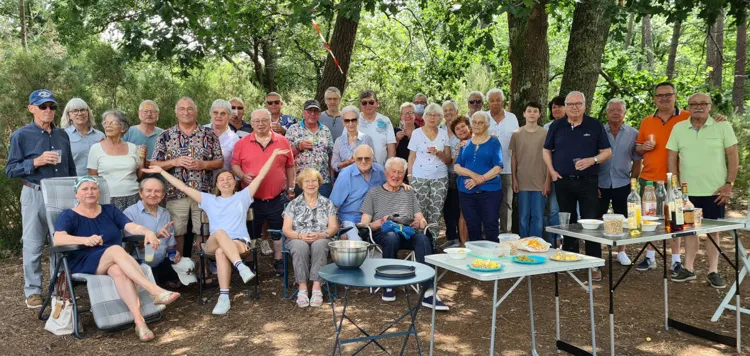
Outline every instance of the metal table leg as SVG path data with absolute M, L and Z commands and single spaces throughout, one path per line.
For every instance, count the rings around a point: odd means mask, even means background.
M 498 288 L 498 280 L 494 280 L 494 289 L 492 309 L 491 337 L 490 352 L 490 356 L 494 356 L 495 335 L 496 327 L 497 300 Z
M 534 317 L 533 306 L 533 302 L 532 285 L 531 276 L 528 276 L 528 288 L 529 300 L 530 322 L 531 331 L 532 347 L 532 354 L 535 356 L 539 356 L 536 349 L 535 332 Z
M 664 295 L 664 312 L 665 330 L 669 330 L 669 316 L 668 293 L 668 288 L 667 265 L 667 256 L 666 247 L 667 243 L 666 240 L 663 240 L 663 255 L 662 253 L 663 261 L 663 273 Z
M 596 344 L 595 328 L 593 294 L 592 274 L 592 270 L 590 267 L 588 270 L 588 286 L 590 317 L 591 328 L 592 346 L 592 355 L 596 356 L 597 349 Z M 609 269 L 612 270 L 611 263 Z
M 436 266 L 434 267 L 435 273 L 433 288 L 434 292 L 433 296 L 432 315 L 431 325 L 430 342 L 430 351 L 429 356 L 433 356 L 434 346 L 435 327 L 436 313 L 436 302 L 437 298 L 434 296 L 437 296 L 438 288 L 437 284 L 438 278 L 438 267 Z
M 555 301 L 555 314 L 556 328 L 555 326 L 556 343 L 560 343 L 560 309 L 559 302 L 558 279 L 558 274 L 556 271 L 554 274 L 554 279 Z M 559 355 L 560 351 L 559 348 L 556 348 L 556 351 Z
M 613 302 L 614 298 L 613 275 L 613 267 L 612 250 L 612 246 L 608 245 L 608 260 L 609 266 L 608 271 L 609 279 L 608 277 L 609 291 L 609 309 L 610 343 L 610 354 L 613 356 L 615 355 L 615 346 L 614 323 L 614 304 Z

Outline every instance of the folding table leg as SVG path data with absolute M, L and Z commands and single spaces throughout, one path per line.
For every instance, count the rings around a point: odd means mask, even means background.
M 494 289 L 492 309 L 491 340 L 490 351 L 490 355 L 494 355 L 495 338 L 496 324 L 497 303 L 498 285 L 498 280 L 494 280 Z
M 436 317 L 436 302 L 437 298 L 435 297 L 438 293 L 438 267 L 436 266 L 434 267 L 435 273 L 433 288 L 434 292 L 433 296 L 432 315 L 431 325 L 430 342 L 430 351 L 429 356 L 433 356 L 434 348 L 435 323 Z
M 667 256 L 666 247 L 667 243 L 666 240 L 662 240 L 663 244 L 662 249 L 663 247 L 663 273 L 664 295 L 664 312 L 665 330 L 669 330 L 669 316 L 668 293 L 668 288 L 667 265 Z
M 556 325 L 555 329 L 556 335 L 556 342 L 560 342 L 560 309 L 559 302 L 558 279 L 558 274 L 556 271 L 554 274 L 555 303 L 555 315 Z M 559 354 L 560 352 L 559 348 L 556 348 L 556 352 Z
M 612 246 L 608 245 L 608 260 L 609 266 L 608 270 L 609 278 L 609 313 L 610 335 L 610 354 L 613 356 L 615 355 L 615 346 L 614 323 L 614 305 L 613 301 L 614 297 L 613 276 L 613 267 L 612 250 Z
M 533 306 L 533 302 L 532 285 L 531 276 L 528 276 L 528 290 L 529 300 L 530 322 L 531 331 L 532 349 L 532 355 L 537 356 L 538 354 L 536 348 L 535 334 L 534 315 Z
M 592 355 L 596 356 L 597 346 L 596 348 L 596 343 L 595 328 L 593 294 L 592 274 L 592 270 L 590 267 L 588 270 L 588 283 L 589 287 L 588 289 L 589 299 L 590 307 L 589 305 L 590 313 L 591 332 L 592 342 Z M 609 268 L 609 270 L 613 269 L 612 268 L 611 262 Z M 610 258 L 611 260 L 611 253 Z

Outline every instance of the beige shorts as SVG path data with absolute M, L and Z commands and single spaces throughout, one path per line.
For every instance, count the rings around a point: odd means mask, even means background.
M 181 236 L 186 235 L 188 223 L 188 217 L 192 217 L 192 230 L 195 235 L 200 235 L 201 225 L 201 216 L 202 210 L 198 208 L 198 203 L 188 197 L 185 197 L 180 199 L 167 201 L 166 207 L 170 214 L 173 222 L 174 234 L 176 236 Z

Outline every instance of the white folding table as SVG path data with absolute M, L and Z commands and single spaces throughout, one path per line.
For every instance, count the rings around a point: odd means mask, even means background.
M 481 281 L 494 281 L 494 290 L 492 308 L 492 320 L 490 350 L 490 355 L 494 355 L 497 310 L 503 302 L 526 277 L 528 284 L 530 318 L 531 326 L 532 354 L 537 356 L 534 322 L 532 290 L 532 276 L 553 273 L 555 277 L 555 300 L 557 349 L 576 355 L 596 355 L 596 343 L 593 304 L 593 293 L 590 287 L 591 283 L 591 268 L 603 267 L 605 260 L 578 254 L 583 259 L 573 262 L 559 262 L 548 259 L 559 250 L 551 249 L 544 253 L 527 253 L 531 255 L 543 256 L 547 258 L 546 263 L 535 265 L 519 264 L 511 261 L 510 257 L 501 258 L 498 262 L 504 266 L 502 270 L 497 272 L 478 272 L 470 270 L 467 265 L 477 258 L 470 256 L 460 260 L 452 259 L 446 254 L 433 254 L 425 257 L 426 263 L 435 266 L 435 278 L 434 287 L 437 294 L 438 267 Z M 559 272 L 564 272 L 570 275 L 589 295 L 589 303 L 591 335 L 593 354 L 565 342 L 560 339 L 560 313 L 558 285 L 557 277 Z M 498 281 L 503 279 L 517 279 L 514 283 L 498 301 Z M 431 333 L 430 340 L 430 355 L 434 355 L 434 341 L 436 312 L 433 304 Z M 579 280 L 571 271 L 588 269 L 588 286 Z M 519 251 L 519 255 L 527 252 Z
M 730 346 L 736 346 L 738 353 L 741 352 L 741 330 L 740 313 L 750 313 L 750 310 L 741 308 L 738 284 L 742 282 L 741 271 L 744 277 L 750 267 L 750 262 L 739 239 L 737 230 L 745 228 L 745 222 L 712 220 L 704 219 L 702 226 L 682 231 L 668 233 L 662 224 L 653 232 L 644 232 L 638 237 L 630 237 L 627 233 L 621 237 L 615 237 L 605 236 L 601 227 L 595 230 L 583 229 L 580 224 L 571 224 L 567 227 L 551 226 L 546 228 L 547 232 L 594 242 L 604 244 L 608 246 L 609 302 L 610 341 L 610 354 L 615 356 L 614 317 L 614 294 L 617 288 L 634 265 L 629 266 L 616 282 L 613 280 L 612 257 L 612 248 L 618 246 L 644 244 L 633 261 L 637 261 L 650 244 L 663 259 L 664 307 L 664 315 L 665 329 L 673 328 L 701 338 Z M 667 261 L 666 244 L 669 239 L 717 232 L 729 232 L 733 235 L 735 246 L 735 259 L 734 264 L 724 252 L 712 239 L 708 239 L 716 246 L 722 256 L 735 271 L 735 283 L 714 316 L 715 320 L 720 316 L 724 309 L 731 309 L 736 311 L 736 337 L 719 334 L 678 321 L 669 317 Z M 653 244 L 658 241 L 662 241 L 662 252 Z M 728 305 L 734 292 L 736 306 Z

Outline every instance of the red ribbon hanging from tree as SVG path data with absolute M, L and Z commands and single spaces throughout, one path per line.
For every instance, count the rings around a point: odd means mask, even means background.
M 342 75 L 344 73 L 338 61 L 332 51 L 331 48 L 325 39 L 318 25 L 314 19 L 312 21 L 313 26 L 317 32 L 321 40 L 328 52 L 331 56 L 334 62 L 338 68 Z

